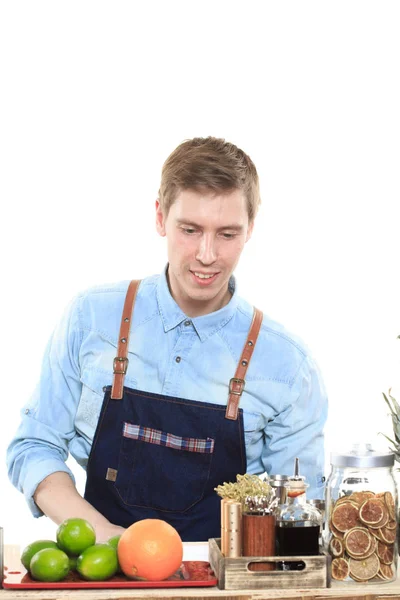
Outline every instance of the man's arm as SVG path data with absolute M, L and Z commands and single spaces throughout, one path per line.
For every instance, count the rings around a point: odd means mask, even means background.
M 86 519 L 94 528 L 96 532 L 96 542 L 101 542 L 106 541 L 111 537 L 122 533 L 124 529 L 111 523 L 85 500 L 81 497 L 69 475 L 64 472 L 55 472 L 44 479 L 38 486 L 34 495 L 35 502 L 43 512 L 53 521 L 58 525 L 67 518 L 76 517 Z
M 78 298 L 71 303 L 53 334 L 46 348 L 43 360 L 40 380 L 32 398 L 22 410 L 20 425 L 8 448 L 7 455 L 8 472 L 11 482 L 23 493 L 34 516 L 39 518 L 43 513 L 58 524 L 68 517 L 80 517 L 85 518 L 95 527 L 98 540 L 103 540 L 123 530 L 112 524 L 79 495 L 74 483 L 73 474 L 66 464 L 69 452 L 69 445 L 76 435 L 75 420 L 82 392 L 80 361 L 83 326 L 80 322 L 80 299 Z M 82 456 L 82 462 L 88 457 Z
M 303 361 L 294 380 L 287 393 L 282 411 L 271 421 L 267 425 L 265 432 L 266 441 L 263 454 L 263 462 L 266 472 L 270 474 L 278 474 L 293 475 L 295 457 L 300 458 L 300 474 L 306 477 L 307 482 L 310 486 L 307 492 L 308 498 L 324 498 L 324 426 L 326 421 L 328 404 L 325 388 L 318 367 L 310 357 L 306 356 Z

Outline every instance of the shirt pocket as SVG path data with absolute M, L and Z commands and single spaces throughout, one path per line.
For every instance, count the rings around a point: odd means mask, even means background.
M 262 416 L 260 413 L 256 413 L 245 410 L 243 410 L 243 419 L 245 442 L 246 448 L 256 441 L 259 437 L 262 430 Z
M 112 385 L 113 377 L 112 371 L 95 368 L 89 368 L 87 367 L 82 370 L 81 375 L 82 391 L 75 419 L 75 429 L 92 443 L 99 417 L 102 405 L 106 386 Z M 126 377 L 124 382 L 127 387 L 136 388 L 136 381 L 131 378 Z
M 194 438 L 178 436 L 170 432 L 144 427 L 139 424 L 124 422 L 121 436 L 120 457 L 115 487 L 120 497 L 126 505 L 142 507 L 167 512 L 185 512 L 201 500 L 207 492 L 214 449 L 214 438 Z

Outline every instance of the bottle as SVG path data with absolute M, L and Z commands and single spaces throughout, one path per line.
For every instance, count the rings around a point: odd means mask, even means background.
M 331 469 L 326 488 L 326 515 L 323 538 L 325 547 L 332 557 L 331 574 L 333 579 L 352 584 L 361 582 L 382 584 L 396 579 L 397 567 L 398 497 L 393 471 L 395 457 L 393 453 L 377 452 L 370 443 L 359 443 L 353 445 L 347 452 L 331 454 Z
M 306 491 L 309 486 L 303 476 L 299 475 L 299 459 L 295 458 L 294 476 L 289 477 L 285 485 L 287 492 L 287 500 L 285 504 L 278 506 L 276 513 L 276 556 L 306 556 L 319 554 L 319 538 L 322 520 L 321 512 L 306 500 Z M 305 566 L 303 561 L 283 561 L 277 564 L 279 570 L 302 570 Z

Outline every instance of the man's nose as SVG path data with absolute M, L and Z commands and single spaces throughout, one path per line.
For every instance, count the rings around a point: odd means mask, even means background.
M 214 237 L 210 235 L 203 235 L 199 244 L 196 256 L 196 260 L 205 264 L 212 264 L 216 259 L 216 249 Z

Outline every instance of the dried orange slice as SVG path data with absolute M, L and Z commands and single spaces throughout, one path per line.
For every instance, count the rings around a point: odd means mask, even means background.
M 385 492 L 384 494 L 384 498 L 385 504 L 388 510 L 389 514 L 391 520 L 395 520 L 396 516 L 395 515 L 395 505 L 393 497 L 391 493 L 389 492 Z
M 336 506 L 332 514 L 332 523 L 336 529 L 342 532 L 345 532 L 359 524 L 359 513 L 358 509 L 349 502 L 344 502 Z M 371 500 L 367 500 L 368 503 Z
M 379 571 L 380 567 L 380 562 L 376 554 L 373 554 L 369 557 L 361 560 L 357 560 L 352 558 L 349 559 L 350 574 L 356 578 L 361 581 L 366 581 L 371 579 L 376 576 Z
M 339 496 L 338 498 L 334 504 L 336 506 L 341 503 L 343 502 L 347 502 L 348 501 L 349 495 Z
M 381 530 L 379 529 L 375 529 L 369 528 L 369 530 L 370 534 L 383 543 L 386 543 L 381 534 Z
M 391 567 L 391 566 L 381 563 L 380 562 L 379 574 L 386 580 L 391 580 L 393 577 L 393 571 Z
M 386 543 L 387 544 L 392 544 L 395 542 L 396 536 L 396 530 L 390 529 L 386 527 L 384 527 L 379 529 L 381 536 L 382 541 Z
M 377 524 L 381 522 L 387 512 L 382 501 L 374 498 L 367 499 L 361 506 L 359 513 L 360 520 L 365 524 L 372 526 Z
M 335 526 L 333 525 L 331 519 L 329 522 L 329 526 L 330 530 L 334 535 L 336 537 L 340 539 L 343 539 L 344 537 L 344 533 L 337 530 Z
M 392 520 L 390 519 L 386 525 L 385 527 L 389 529 L 396 529 L 397 525 L 397 524 L 396 520 Z
M 387 509 L 385 505 L 383 515 L 381 519 L 378 523 L 374 524 L 369 524 L 368 527 L 371 528 L 375 528 L 377 529 L 386 526 L 389 520 L 389 514 Z
M 351 557 L 357 558 L 357 555 L 361 556 L 367 553 L 370 549 L 373 543 L 372 538 L 367 529 L 362 527 L 354 527 L 346 532 L 344 539 L 344 543 L 346 550 Z
M 344 551 L 344 547 L 342 541 L 338 538 L 333 536 L 329 544 L 329 548 L 330 552 L 333 557 L 340 557 L 343 555 Z
M 340 580 L 341 581 L 346 579 L 349 575 L 349 565 L 347 561 L 343 558 L 336 558 L 332 560 L 331 568 L 332 578 L 336 580 Z
M 377 554 L 381 562 L 387 565 L 391 565 L 393 561 L 394 555 L 394 545 L 388 545 L 378 541 Z
M 370 491 L 362 491 L 360 492 L 354 492 L 349 496 L 348 497 L 349 501 L 355 502 L 356 504 L 361 505 L 363 502 L 372 497 L 376 497 L 374 493 Z

